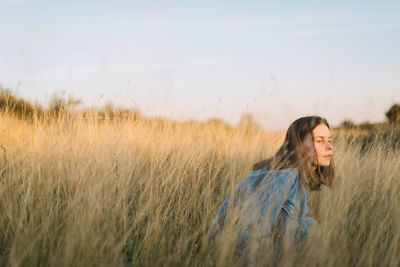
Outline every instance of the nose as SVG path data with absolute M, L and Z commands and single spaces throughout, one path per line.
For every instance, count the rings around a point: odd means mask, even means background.
M 326 147 L 327 150 L 333 150 L 333 145 L 331 143 L 327 142 L 326 141 L 327 146 Z

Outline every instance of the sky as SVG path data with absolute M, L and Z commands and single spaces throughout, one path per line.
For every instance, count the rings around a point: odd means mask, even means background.
M 376 122 L 385 120 L 385 113 L 393 103 L 400 103 L 400 2 L 387 0 L 307 1 L 230 0 L 174 1 L 71 0 L 67 1 L 33 0 L 0 0 L 0 87 L 11 89 L 16 95 L 45 104 L 55 95 L 71 96 L 82 100 L 86 106 L 101 106 L 112 101 L 116 106 L 137 108 L 147 116 L 160 116 L 180 120 L 220 118 L 233 125 L 238 123 L 243 113 L 251 113 L 259 124 L 270 130 L 286 129 L 292 121 L 302 116 L 322 115 L 334 126 L 347 118 L 359 123 L 366 121 Z

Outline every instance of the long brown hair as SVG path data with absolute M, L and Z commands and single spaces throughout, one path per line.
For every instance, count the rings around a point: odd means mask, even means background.
M 299 183 L 301 183 L 313 190 L 320 190 L 321 183 L 329 186 L 333 185 L 335 175 L 333 157 L 331 158 L 330 165 L 326 167 L 318 165 L 314 172 L 312 167 L 312 163 L 306 159 L 306 154 L 303 145 L 304 139 L 308 133 L 312 133 L 313 129 L 319 125 L 324 123 L 329 129 L 329 125 L 326 119 L 318 116 L 308 116 L 306 117 L 302 117 L 294 121 L 289 127 L 286 133 L 286 136 L 283 144 L 274 156 L 254 164 L 253 169 L 256 170 L 262 169 L 265 167 L 271 170 L 279 170 L 285 168 L 294 168 L 298 170 L 300 177 Z

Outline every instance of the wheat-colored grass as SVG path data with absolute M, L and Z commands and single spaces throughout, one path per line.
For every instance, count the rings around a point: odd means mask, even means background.
M 210 223 L 223 199 L 251 169 L 253 163 L 273 154 L 283 141 L 283 133 L 241 130 L 214 124 L 180 123 L 163 120 L 130 119 L 98 120 L 91 118 L 64 119 L 54 122 L 23 122 L 2 114 L 0 118 L 0 156 L 1 162 L 0 185 L 0 266 L 208 266 L 221 265 L 234 266 L 241 262 L 234 254 L 234 242 L 218 242 L 212 246 L 209 231 Z M 309 200 L 312 215 L 320 224 L 320 234 L 318 238 L 311 237 L 300 257 L 289 258 L 283 263 L 298 266 L 327 265 L 336 266 L 398 266 L 400 261 L 400 156 L 398 152 L 385 149 L 379 143 L 361 154 L 357 142 L 346 142 L 347 138 L 337 138 L 334 143 L 337 183 L 332 190 L 325 188 L 320 192 L 311 193 Z M 331 259 L 327 262 L 321 250 L 331 252 Z

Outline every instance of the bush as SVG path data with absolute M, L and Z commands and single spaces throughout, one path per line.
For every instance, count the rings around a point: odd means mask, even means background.
M 347 129 L 350 130 L 358 128 L 358 127 L 353 121 L 349 120 L 344 120 L 344 122 L 343 120 L 339 126 L 339 128 Z
M 7 113 L 17 117 L 21 119 L 32 119 L 35 115 L 39 115 L 43 113 L 42 107 L 38 104 L 32 104 L 28 101 L 17 97 L 12 94 L 10 90 L 0 88 L 0 112 Z
M 375 131 L 376 129 L 375 125 L 369 122 L 369 121 L 365 121 L 367 122 L 364 122 L 359 125 L 359 129 L 362 130 L 364 130 L 370 132 Z
M 400 104 L 393 104 L 387 113 L 385 114 L 389 122 L 390 123 L 396 125 L 400 125 Z
M 381 133 L 374 134 L 370 134 L 366 136 L 362 137 L 360 137 L 361 145 L 361 151 L 363 152 L 368 150 L 375 144 L 380 144 L 380 147 L 385 150 L 400 150 L 400 130 L 393 128 L 388 128 L 388 129 Z

